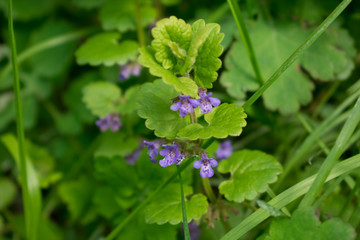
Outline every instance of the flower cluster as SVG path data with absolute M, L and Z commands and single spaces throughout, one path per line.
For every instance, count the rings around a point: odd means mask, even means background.
M 120 117 L 120 115 L 116 114 L 109 114 L 109 115 L 96 121 L 96 124 L 102 132 L 107 131 L 105 130 L 111 129 L 112 132 L 115 132 L 119 130 L 122 125 Z
M 179 144 L 175 143 L 169 144 L 162 144 L 162 140 L 157 140 L 152 142 L 144 141 L 144 144 L 148 146 L 148 152 L 150 160 L 154 163 L 158 163 L 155 157 L 159 155 L 159 150 L 161 155 L 165 158 L 159 161 L 160 166 L 165 167 L 173 165 L 173 164 L 178 165 L 185 159 L 185 153 L 181 152 L 181 148 Z M 201 160 L 195 161 L 193 167 L 197 169 L 201 168 L 200 175 L 204 178 L 213 176 L 214 172 L 212 168 L 217 166 L 217 161 L 213 158 L 209 158 L 205 152 L 201 152 Z
M 179 95 L 178 98 L 180 100 L 173 102 L 175 103 L 171 106 L 171 110 L 180 112 L 180 117 L 184 117 L 193 113 L 193 109 L 197 108 L 198 107 L 200 108 L 202 113 L 206 114 L 212 111 L 213 107 L 219 106 L 221 102 L 220 101 L 219 99 L 212 97 L 212 93 L 211 92 L 207 94 L 206 92 L 207 90 L 203 88 L 199 88 L 199 95 L 200 99 L 194 99 L 189 96 L 191 95 L 185 96 Z
M 119 79 L 120 81 L 124 81 L 128 79 L 132 76 L 139 76 L 141 71 L 142 66 L 138 63 L 137 62 L 133 63 L 131 63 L 129 62 L 124 65 L 120 66 L 121 71 L 120 71 L 119 75 Z

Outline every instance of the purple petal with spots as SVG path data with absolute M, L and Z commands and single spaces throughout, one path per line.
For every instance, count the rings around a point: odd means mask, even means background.
M 158 156 L 160 147 L 162 142 L 163 141 L 157 140 L 156 141 L 148 142 L 149 141 L 144 141 L 144 144 L 148 146 L 148 154 L 151 161 L 156 164 L 157 162 L 157 161 L 155 157 Z
M 208 113 L 212 111 L 213 109 L 213 107 L 219 106 L 221 102 L 219 99 L 212 97 L 211 98 L 212 94 L 211 92 L 207 94 L 206 93 L 206 89 L 199 89 L 199 93 L 198 91 L 200 97 L 199 102 L 200 103 L 199 106 L 200 108 L 202 113 Z
M 196 99 L 192 99 L 191 100 L 190 95 L 185 96 L 179 95 L 179 101 L 175 102 L 170 108 L 174 111 L 179 111 L 180 115 L 182 118 L 189 114 L 193 113 L 193 109 L 197 107 L 199 103 L 198 102 Z
M 160 153 L 161 156 L 165 156 L 163 157 L 165 158 L 159 161 L 160 166 L 165 167 L 169 166 L 175 163 L 181 155 L 179 148 L 180 147 L 176 144 L 173 144 L 169 145 L 163 145 L 161 146 L 165 148 L 161 150 Z
M 214 172 L 212 168 L 217 166 L 217 162 L 216 160 L 212 158 L 208 158 L 207 154 L 204 151 L 201 155 L 201 160 L 195 161 L 193 165 L 195 169 L 201 168 L 200 171 L 200 173 L 201 177 L 205 178 L 208 177 L 212 177 L 214 174 Z

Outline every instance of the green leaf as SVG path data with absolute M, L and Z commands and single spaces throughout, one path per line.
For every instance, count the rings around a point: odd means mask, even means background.
M 96 149 L 94 154 L 96 158 L 99 157 L 104 157 L 111 158 L 117 156 L 124 156 L 131 153 L 138 148 L 138 141 L 133 137 L 129 136 L 122 132 L 114 132 L 108 131 L 103 133 L 102 134 L 102 140 L 98 148 Z
M 328 28 L 326 32 L 309 48 L 309 50 L 304 52 L 300 59 L 300 64 L 310 73 L 312 77 L 323 81 L 340 80 L 344 80 L 348 78 L 354 68 L 354 58 L 356 54 L 356 50 L 354 47 L 354 41 L 346 30 L 339 27 L 332 28 Z
M 180 186 L 177 184 L 170 184 L 155 197 L 152 203 L 151 203 L 144 209 L 145 217 L 147 223 L 153 223 L 162 224 L 166 223 L 175 224 L 182 222 L 182 211 L 180 193 Z M 185 199 L 186 203 L 187 215 L 187 219 L 189 223 L 192 219 L 196 220 L 200 218 L 201 216 L 207 212 L 208 203 L 206 197 L 200 193 L 198 194 L 192 195 L 191 199 Z M 191 187 L 184 185 L 184 195 L 187 196 L 192 194 L 193 192 Z
M 255 50 L 260 68 L 264 79 L 268 79 L 287 57 L 291 55 L 298 45 L 306 38 L 307 34 L 302 31 L 296 25 L 290 24 L 277 24 L 276 28 L 260 21 L 249 25 L 249 32 L 252 43 Z M 278 110 L 283 114 L 295 113 L 300 107 L 300 105 L 304 105 L 310 102 L 312 97 L 311 92 L 313 88 L 313 84 L 302 74 L 298 63 L 295 63 L 265 92 L 263 96 L 266 107 L 272 110 Z M 237 41 L 230 50 L 226 58 L 225 63 L 227 70 L 222 75 L 220 80 L 222 85 L 227 88 L 228 93 L 232 96 L 238 99 L 244 99 L 247 91 L 255 91 L 259 86 L 243 45 L 240 41 Z
M 2 193 L 2 197 L 0 199 L 0 210 L 4 210 L 7 206 L 11 204 L 14 199 L 15 199 L 17 191 L 16 186 L 9 178 L 2 177 L 1 179 L 0 177 L 0 192 Z
M 142 86 L 139 92 L 138 99 L 139 108 L 138 111 L 138 115 L 142 118 L 146 119 L 145 125 L 148 128 L 155 131 L 155 135 L 159 137 L 165 137 L 171 139 L 176 137 L 177 132 L 185 126 L 187 120 L 189 123 L 189 116 L 185 117 L 184 119 L 180 118 L 179 113 L 171 110 L 170 107 L 172 103 L 171 99 L 176 97 L 179 95 L 172 86 L 167 85 L 160 80 L 157 80 L 152 83 L 147 83 Z
M 36 54 L 29 59 L 33 67 L 34 71 L 40 75 L 48 77 L 53 77 L 58 75 L 64 72 L 68 67 L 73 56 L 73 53 L 76 47 L 76 42 L 69 42 Z M 37 31 L 31 36 L 31 40 L 32 46 L 40 42 L 45 41 L 49 39 L 72 31 L 72 26 L 68 22 L 62 21 L 48 21 Z
M 108 186 L 104 185 L 106 186 L 101 186 L 96 188 L 94 193 L 93 202 L 95 206 L 98 213 L 108 219 L 110 219 L 119 214 L 123 212 L 124 210 L 116 200 L 116 192 L 112 187 Z
M 105 82 L 94 82 L 86 86 L 83 90 L 83 97 L 82 99 L 88 109 L 95 115 L 102 118 L 112 113 L 116 113 L 118 108 L 118 103 L 120 99 L 121 95 L 121 89 L 113 83 Z
M 260 151 L 242 150 L 234 153 L 227 159 L 220 162 L 217 170 L 221 173 L 231 173 L 231 177 L 230 180 L 223 181 L 219 186 L 220 193 L 225 195 L 226 199 L 237 202 L 242 202 L 246 199 L 251 200 L 255 199 L 258 193 L 265 192 L 269 184 L 274 182 L 277 180 L 277 176 L 282 172 L 282 167 L 273 156 L 264 153 Z
M 140 52 L 139 63 L 144 66 L 150 68 L 150 73 L 155 76 L 162 77 L 162 80 L 167 84 L 174 86 L 177 91 L 186 95 L 190 94 L 192 97 L 196 97 L 198 92 L 198 88 L 195 82 L 189 78 L 184 77 L 180 78 L 177 78 L 174 73 L 169 70 L 164 69 L 155 59 L 155 54 L 154 50 L 150 47 L 144 47 L 139 50 Z
M 205 28 L 199 26 L 205 24 L 200 20 L 193 24 L 194 38 L 195 43 L 204 42 L 198 49 L 195 63 L 193 67 L 194 71 L 194 79 L 197 84 L 202 87 L 208 88 L 212 88 L 212 82 L 216 81 L 218 76 L 216 71 L 220 68 L 222 63 L 219 58 L 223 51 L 223 48 L 220 44 L 225 34 L 220 33 L 220 25 L 211 23 L 205 26 L 206 31 L 202 30 Z M 199 39 L 195 38 L 199 37 Z M 194 44 L 195 46 L 198 44 Z
M 79 179 L 69 182 L 65 182 L 60 184 L 58 190 L 60 198 L 66 203 L 67 207 L 70 211 L 72 220 L 77 220 L 85 216 L 86 213 L 90 206 L 91 201 L 93 193 L 93 187 L 89 180 L 83 177 Z
M 96 35 L 90 38 L 76 51 L 75 56 L 76 54 L 77 63 L 81 65 L 88 64 L 92 66 L 96 66 L 100 65 L 111 66 L 116 64 L 121 65 L 125 64 L 128 60 L 135 60 L 137 55 L 137 50 L 139 46 L 137 42 L 130 40 L 126 40 L 119 42 L 121 34 L 114 32 L 104 32 Z
M 119 112 L 122 114 L 129 114 L 137 110 L 138 108 L 137 102 L 138 94 L 139 91 L 141 86 L 135 85 L 126 90 L 120 106 L 119 107 Z
M 214 108 L 212 112 L 205 114 L 205 120 L 208 125 L 204 126 L 199 123 L 190 124 L 185 127 L 178 132 L 178 137 L 185 138 L 190 140 L 201 139 L 207 139 L 212 137 L 221 138 L 225 138 L 229 136 L 238 136 L 242 133 L 242 128 L 246 126 L 245 118 L 247 115 L 243 111 L 242 107 L 238 107 L 234 104 L 230 104 L 224 103 L 218 107 Z
M 166 18 L 161 20 L 156 23 L 156 27 L 152 28 L 152 34 L 154 38 L 151 45 L 154 50 L 154 59 L 161 64 L 163 68 L 172 70 L 173 72 L 177 72 L 183 61 L 179 61 L 179 60 L 174 54 L 172 49 L 168 46 L 175 42 L 179 49 L 180 48 L 186 51 L 188 51 L 192 38 L 193 33 L 192 32 L 191 26 L 181 19 L 171 16 L 170 18 Z
M 105 30 L 117 30 L 120 32 L 125 32 L 131 30 L 136 30 L 136 5 L 135 1 L 112 0 L 108 0 L 100 9 L 100 19 L 102 26 Z M 141 8 L 140 6 L 141 22 L 142 26 L 146 26 L 152 24 L 155 20 L 156 16 L 156 12 L 155 8 L 150 5 L 148 0 L 148 2 L 141 4 L 140 2 Z
M 269 234 L 265 239 L 268 240 L 306 240 L 310 239 L 325 240 L 332 240 L 345 239 L 350 240 L 356 238 L 355 231 L 350 224 L 342 222 L 340 219 L 334 218 L 328 220 L 321 224 L 314 214 L 314 209 L 310 208 L 298 209 L 296 210 L 290 219 L 283 217 L 277 218 L 272 222 L 270 227 Z

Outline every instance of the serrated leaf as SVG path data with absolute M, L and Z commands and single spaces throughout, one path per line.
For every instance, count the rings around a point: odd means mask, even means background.
M 109 0 L 100 8 L 100 19 L 102 26 L 105 30 L 117 30 L 120 32 L 125 32 L 131 30 L 136 30 L 136 1 L 113 0 Z M 156 15 L 156 11 L 154 7 L 149 4 L 149 2 L 141 3 L 140 1 L 141 26 L 146 26 L 151 24 L 155 21 Z
M 175 224 L 182 222 L 182 210 L 181 203 L 180 188 L 179 184 L 170 184 L 155 197 L 153 201 L 144 209 L 145 217 L 147 223 L 153 223 L 162 224 L 166 223 Z M 192 196 L 191 199 L 185 199 L 186 210 L 187 216 L 187 221 L 189 222 L 193 219 L 197 220 L 204 214 L 207 212 L 208 203 L 206 197 L 202 194 L 199 193 Z M 187 196 L 193 193 L 192 188 L 185 185 L 184 188 L 184 195 Z
M 86 105 L 89 110 L 95 115 L 101 118 L 106 116 L 111 113 L 117 113 L 118 104 L 117 104 L 120 99 L 121 95 L 121 91 L 119 87 L 112 83 L 106 82 L 94 82 L 86 86 L 83 90 L 83 96 L 82 100 Z
M 312 77 L 322 81 L 343 80 L 348 78 L 354 68 L 354 58 L 356 54 L 356 50 L 354 47 L 354 42 L 353 40 L 347 31 L 338 27 L 334 27 L 332 28 L 328 28 L 326 32 L 300 57 L 300 64 L 310 73 Z
M 291 219 L 283 217 L 274 219 L 270 226 L 269 235 L 264 239 L 269 240 L 306 240 L 310 239 L 325 240 L 335 240 L 342 239 L 351 240 L 356 238 L 355 231 L 350 224 L 343 222 L 339 219 L 335 218 L 328 220 L 321 224 L 314 214 L 314 211 L 311 207 L 303 209 L 297 209 L 292 216 Z
M 241 107 L 238 107 L 234 104 L 230 104 L 224 103 L 218 107 L 214 108 L 212 112 L 205 114 L 205 120 L 208 124 L 206 127 L 198 123 L 189 124 L 178 132 L 178 137 L 185 138 L 190 140 L 201 139 L 207 139 L 212 137 L 219 138 L 225 138 L 230 135 L 231 136 L 238 136 L 241 134 L 243 126 L 246 126 L 246 120 L 245 122 L 246 115 Z
M 282 172 L 282 167 L 273 156 L 267 154 L 256 150 L 242 150 L 234 153 L 227 159 L 220 162 L 217 170 L 221 173 L 231 173 L 231 177 L 230 180 L 223 181 L 219 186 L 220 193 L 225 195 L 226 199 L 237 202 L 243 202 L 245 199 L 252 200 L 258 195 L 256 194 L 266 191 L 268 184 L 275 182 L 277 180 L 277 176 Z
M 138 111 L 138 115 L 142 118 L 146 119 L 145 125 L 148 128 L 155 131 L 155 133 L 158 137 L 175 138 L 178 131 L 186 125 L 186 121 L 187 117 L 183 119 L 179 117 L 179 113 L 171 110 L 170 107 L 172 103 L 171 99 L 177 97 L 178 94 L 173 87 L 168 85 L 164 83 L 160 80 L 157 80 L 152 83 L 147 83 L 142 86 L 139 92 L 138 101 L 139 106 Z
M 249 24 L 249 32 L 256 54 L 263 79 L 268 79 L 273 73 L 293 52 L 302 42 L 308 35 L 300 30 L 297 25 L 289 24 L 279 24 L 274 27 L 267 24 L 262 21 Z M 263 95 L 266 107 L 272 110 L 278 110 L 283 114 L 295 113 L 300 107 L 300 105 L 304 105 L 310 102 L 312 97 L 311 92 L 313 88 L 313 84 L 301 73 L 298 63 L 294 63 Z M 259 86 L 244 47 L 241 41 L 237 41 L 230 50 L 226 58 L 225 63 L 227 70 L 222 75 L 220 80 L 222 85 L 227 88 L 228 93 L 232 96 L 238 99 L 243 99 L 247 91 L 255 91 Z
M 189 78 L 181 77 L 183 78 L 177 78 L 174 73 L 169 70 L 164 69 L 158 62 L 156 62 L 154 50 L 150 47 L 144 47 L 139 50 L 140 52 L 139 63 L 144 66 L 149 68 L 151 74 L 155 76 L 162 77 L 162 80 L 167 84 L 174 86 L 177 91 L 186 95 L 190 94 L 193 98 L 197 96 L 198 88 L 195 82 Z
M 76 47 L 76 42 L 69 42 L 58 46 L 54 47 L 38 53 L 34 55 L 30 59 L 30 61 L 33 66 L 34 71 L 40 75 L 48 77 L 53 77 L 58 75 L 64 72 L 68 68 L 70 61 L 73 57 L 73 53 Z M 31 44 L 34 45 L 52 38 L 72 31 L 73 27 L 67 22 L 63 21 L 53 21 L 48 21 L 38 30 L 32 34 L 31 39 Z
M 81 65 L 88 64 L 94 66 L 103 65 L 107 66 L 111 66 L 115 64 L 122 65 L 131 60 L 135 60 L 137 55 L 137 50 L 139 46 L 137 42 L 130 40 L 126 40 L 119 42 L 121 35 L 115 32 L 104 32 L 91 37 L 76 51 L 75 56 L 76 54 L 77 63 Z
M 225 34 L 220 33 L 220 25 L 211 23 L 210 24 L 206 24 L 206 28 L 210 29 L 210 33 L 206 34 L 206 39 L 202 45 L 198 49 L 197 54 L 196 61 L 193 67 L 194 71 L 194 79 L 197 84 L 202 87 L 208 88 L 212 88 L 212 82 L 216 81 L 218 75 L 216 71 L 220 68 L 222 63 L 219 58 L 223 51 L 223 47 L 220 44 Z M 197 31 L 193 34 L 196 36 Z
M 161 20 L 156 23 L 156 27 L 152 28 L 152 34 L 154 39 L 151 43 L 151 45 L 154 50 L 154 59 L 161 64 L 163 68 L 171 70 L 176 73 L 184 61 L 179 61 L 172 51 L 169 46 L 173 41 L 180 48 L 187 51 L 190 45 L 192 38 L 192 31 L 191 26 L 181 19 L 171 16 L 170 18 L 166 18 Z

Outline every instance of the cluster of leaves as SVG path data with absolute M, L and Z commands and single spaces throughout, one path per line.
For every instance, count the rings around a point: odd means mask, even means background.
M 350 115 L 344 109 L 324 127 L 321 122 L 338 111 L 336 107 L 360 95 L 358 85 L 350 87 L 359 77 L 356 59 L 360 45 L 356 40 L 360 37 L 358 16 L 360 9 L 354 4 L 341 19 L 330 26 L 325 32 L 263 95 L 263 103 L 259 101 L 245 112 L 241 106 L 262 84 L 256 76 L 227 4 L 207 1 L 149 0 L 126 1 L 118 0 L 14 0 L 14 15 L 20 74 L 28 168 L 35 204 L 33 217 L 39 221 L 38 239 L 93 239 L 103 237 L 122 223 L 146 199 L 153 197 L 117 234 L 117 239 L 182 239 L 182 210 L 179 181 L 176 177 L 163 189 L 153 196 L 154 191 L 176 173 L 176 167 L 161 168 L 150 161 L 142 141 L 160 138 L 200 145 L 210 138 L 231 138 L 235 150 L 229 158 L 220 162 L 210 183 L 216 198 L 214 203 L 206 189 L 201 186 L 201 177 L 187 168 L 182 173 L 187 220 L 200 227 L 202 232 L 200 239 L 220 239 L 229 230 L 220 225 L 223 221 L 235 227 L 255 209 L 275 218 L 253 229 L 246 239 L 354 239 L 360 223 L 357 191 L 359 175 L 356 171 L 346 177 L 344 182 L 334 180 L 325 185 L 323 194 L 315 204 L 316 216 L 313 208 L 295 210 L 296 203 L 280 209 L 268 202 L 272 187 L 277 192 L 297 183 L 316 172 L 327 154 L 320 151 L 331 147 L 340 129 L 334 128 Z M 336 5 L 337 1 L 284 1 L 240 2 L 253 47 L 259 64 L 263 81 L 267 80 L 271 75 L 311 33 Z M 0 44 L 0 180 L 0 200 L 0 239 L 25 238 L 26 232 L 20 189 L 18 149 L 15 133 L 15 108 L 10 69 L 10 42 L 6 27 L 8 13 L 7 1 L 0 1 L 1 36 L 4 42 Z M 196 124 L 189 117 L 180 118 L 179 113 L 171 110 L 172 100 L 182 94 L 198 99 L 198 88 L 210 89 L 222 104 L 206 115 L 195 109 Z M 94 122 L 110 114 L 121 114 L 122 126 L 118 132 L 100 132 Z M 122 66 L 139 62 L 143 67 L 140 76 L 132 76 L 126 81 L 118 81 Z M 308 129 L 325 129 L 309 144 L 302 144 L 308 133 L 302 125 L 305 121 Z M 345 154 L 350 157 L 358 152 L 358 132 Z M 216 139 L 206 150 L 210 158 L 214 156 L 220 142 Z

